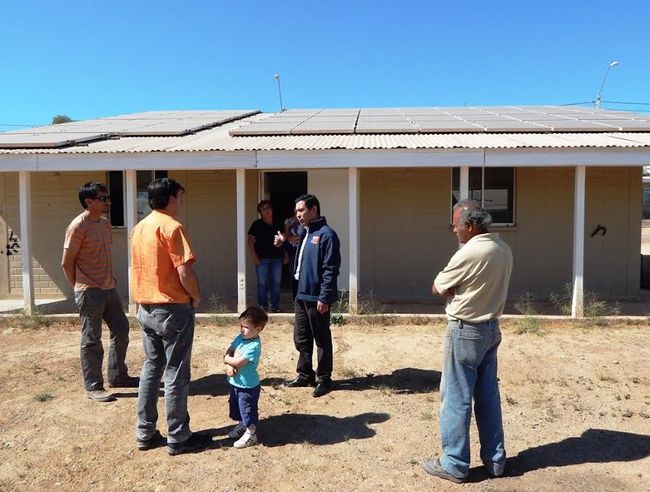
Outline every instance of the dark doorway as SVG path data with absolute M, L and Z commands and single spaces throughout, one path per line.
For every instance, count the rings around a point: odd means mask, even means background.
M 307 172 L 265 172 L 264 177 L 264 197 L 269 199 L 273 203 L 274 219 L 278 224 L 284 224 L 284 221 L 294 215 L 294 211 L 295 199 L 301 195 L 307 193 Z M 283 298 L 286 294 L 291 298 L 291 288 L 292 282 L 291 275 L 292 267 L 291 263 L 283 267 L 282 283 L 283 293 Z M 282 305 L 288 304 L 283 301 Z
M 307 192 L 307 172 L 266 172 L 264 178 L 264 195 L 272 202 L 274 211 L 274 218 L 279 222 L 293 216 L 295 199 L 299 196 Z

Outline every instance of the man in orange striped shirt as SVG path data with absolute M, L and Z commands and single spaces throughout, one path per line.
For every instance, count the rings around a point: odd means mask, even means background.
M 106 187 L 99 183 L 90 182 L 83 185 L 79 191 L 79 200 L 85 210 L 73 220 L 66 230 L 62 263 L 64 274 L 74 289 L 75 301 L 79 309 L 81 322 L 81 340 L 80 357 L 85 388 L 90 399 L 103 402 L 115 400 L 115 397 L 104 389 L 102 372 L 103 348 L 101 337 L 102 318 L 107 323 L 110 333 L 110 346 L 107 372 L 109 383 L 112 387 L 136 387 L 138 382 L 137 378 L 129 377 L 125 360 L 129 339 L 129 325 L 119 296 L 116 289 L 112 268 L 112 235 L 110 223 L 103 215 L 109 211 L 110 199 Z
M 163 439 L 156 426 L 158 416 L 157 403 L 161 379 L 164 375 L 166 415 L 168 430 L 167 449 L 170 456 L 203 449 L 211 443 L 211 436 L 192 433 L 187 405 L 191 371 L 191 355 L 195 323 L 195 310 L 200 302 L 200 292 L 197 278 L 192 266 L 196 258 L 192 250 L 185 230 L 177 219 L 183 204 L 184 188 L 173 179 L 161 178 L 153 181 L 148 187 L 148 199 L 152 212 L 135 226 L 131 235 L 131 291 L 133 298 L 139 305 L 137 317 L 142 329 L 142 338 L 146 359 L 141 373 L 137 404 L 136 444 L 139 450 L 145 451 L 161 444 Z

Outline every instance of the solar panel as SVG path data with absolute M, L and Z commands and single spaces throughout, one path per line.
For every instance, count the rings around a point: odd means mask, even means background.
M 444 122 L 440 121 L 426 122 L 422 122 L 416 121 L 416 123 L 419 127 L 421 133 L 452 133 L 456 132 L 465 133 L 472 133 L 484 131 L 483 127 L 479 125 L 464 121 L 460 121 L 448 121 Z
M 386 121 L 365 119 L 366 120 L 359 120 L 356 126 L 356 133 L 362 134 L 365 133 L 419 133 L 419 127 L 403 119 L 401 121 L 397 120 L 384 120 Z
M 77 133 L 67 132 L 69 133 L 52 133 L 48 134 L 40 133 L 35 134 L 23 133 L 19 134 L 7 133 L 0 133 L 0 148 L 10 149 L 11 148 L 56 148 L 73 144 L 82 143 L 102 138 L 106 135 L 99 134 Z
M 0 148 L 55 148 L 113 136 L 180 136 L 227 123 L 236 120 L 259 113 L 260 111 L 242 110 L 212 111 L 161 111 L 129 114 L 92 120 L 73 122 L 57 125 L 52 125 L 19 131 L 0 133 Z

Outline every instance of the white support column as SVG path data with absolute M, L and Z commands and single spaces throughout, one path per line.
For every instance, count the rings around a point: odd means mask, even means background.
M 358 314 L 358 309 L 359 266 L 359 185 L 358 168 L 349 168 L 349 241 L 349 314 Z
M 460 200 L 469 198 L 469 166 L 460 166 L 460 175 L 459 184 L 460 188 L 459 190 L 460 196 Z
M 584 315 L 584 293 L 583 289 L 584 269 L 584 242 L 585 220 L 585 182 L 586 170 L 585 166 L 575 166 L 575 173 L 574 210 L 574 231 L 573 254 L 573 281 L 572 314 L 572 318 L 582 318 Z
M 20 232 L 22 263 L 22 277 L 24 308 L 26 314 L 31 315 L 34 307 L 34 288 L 33 279 L 32 256 L 31 211 L 31 173 L 28 171 L 19 171 L 19 204 L 20 226 Z
M 236 190 L 237 212 L 237 289 L 238 295 L 237 312 L 242 313 L 246 308 L 246 252 L 247 242 L 246 244 L 245 212 L 246 188 L 245 169 L 236 169 Z
M 126 170 L 125 175 L 126 187 L 125 185 L 126 194 L 125 192 L 126 211 L 127 245 L 128 277 L 128 282 L 129 306 L 128 311 L 130 315 L 136 315 L 136 304 L 133 298 L 131 290 L 131 278 L 132 274 L 131 267 L 131 231 L 136 224 L 137 216 L 137 176 L 135 170 Z

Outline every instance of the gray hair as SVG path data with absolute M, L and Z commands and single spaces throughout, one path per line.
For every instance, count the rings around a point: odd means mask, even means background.
M 462 199 L 454 207 L 454 211 L 461 209 L 460 222 L 463 224 L 472 224 L 480 233 L 488 232 L 488 227 L 493 221 L 493 219 L 489 212 L 484 209 L 478 201 L 469 199 Z

